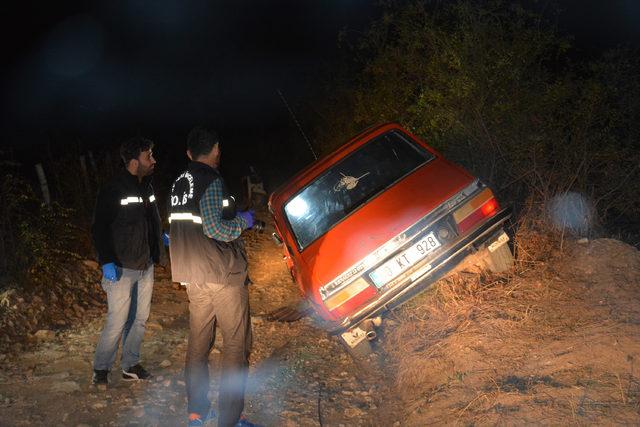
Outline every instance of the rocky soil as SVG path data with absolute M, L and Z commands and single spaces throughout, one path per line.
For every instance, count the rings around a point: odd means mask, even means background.
M 90 304 L 83 311 L 83 318 L 69 327 L 51 326 L 29 335 L 26 342 L 16 343 L 2 348 L 0 378 L 0 425 L 69 425 L 74 426 L 126 425 L 165 426 L 184 425 L 186 418 L 186 400 L 183 370 L 187 339 L 188 302 L 184 288 L 171 282 L 167 272 L 157 268 L 152 309 L 142 350 L 143 364 L 155 375 L 151 382 L 128 382 L 120 379 L 118 365 L 111 373 L 111 385 L 106 391 L 96 390 L 91 384 L 91 364 L 95 347 L 102 325 L 107 306 Z M 393 423 L 386 413 L 381 413 L 381 403 L 389 393 L 383 373 L 369 370 L 348 356 L 336 339 L 315 326 L 314 320 L 308 317 L 292 323 L 266 321 L 266 314 L 289 303 L 297 302 L 299 297 L 283 262 L 280 251 L 267 236 L 248 233 L 245 238 L 249 252 L 251 277 L 250 300 L 254 341 L 245 411 L 248 418 L 267 426 L 371 425 Z M 218 340 L 210 358 L 212 367 L 212 399 L 217 397 L 217 370 L 222 342 Z M 96 293 L 94 300 L 102 299 L 97 282 L 100 273 L 95 269 L 85 285 Z M 85 269 L 94 267 L 90 262 Z
M 312 316 L 293 323 L 270 322 L 266 314 L 299 298 L 277 248 L 266 235 L 246 234 L 251 272 L 250 300 L 254 341 L 246 403 L 247 418 L 267 426 L 389 426 L 519 424 L 640 424 L 640 378 L 636 364 L 640 357 L 640 255 L 636 249 L 615 240 L 604 239 L 566 244 L 561 254 L 500 277 L 463 271 L 434 285 L 431 290 L 386 316 L 376 347 L 377 356 L 355 362 L 336 339 L 318 327 Z M 75 278 L 89 302 L 70 296 L 80 308 L 58 317 L 65 321 L 36 321 L 22 342 L 15 334 L 3 342 L 0 358 L 0 426 L 43 425 L 97 426 L 118 425 L 170 426 L 185 424 L 186 401 L 183 368 L 187 335 L 188 303 L 184 289 L 170 281 L 168 273 L 158 268 L 151 314 L 143 347 L 143 363 L 155 376 L 150 382 L 122 382 L 117 365 L 111 375 L 112 384 L 105 392 L 90 386 L 93 353 L 106 310 L 98 283 L 100 273 L 91 263 L 84 263 Z M 41 302 L 14 295 L 8 299 L 8 308 L 28 306 L 32 313 L 46 311 Z M 212 399 L 216 399 L 220 341 L 210 356 L 212 364 Z

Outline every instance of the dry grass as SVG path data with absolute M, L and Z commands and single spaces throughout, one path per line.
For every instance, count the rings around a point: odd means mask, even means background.
M 385 332 L 384 348 L 405 410 L 407 425 L 417 425 L 429 420 L 429 424 L 560 423 L 595 423 L 615 419 L 619 422 L 640 423 L 639 381 L 632 364 L 640 355 L 640 288 L 640 255 L 630 247 L 610 241 L 597 241 L 586 247 L 565 240 L 562 253 L 558 237 L 538 233 L 545 224 L 530 221 L 522 223 L 514 242 L 520 258 L 513 272 L 503 275 L 459 273 L 438 282 L 428 291 L 392 314 L 393 323 Z M 634 273 L 622 274 L 624 266 L 633 269 Z
M 538 265 L 542 262 L 558 256 L 562 251 L 565 236 L 560 232 L 550 225 L 545 212 L 545 203 L 540 202 L 530 198 L 524 204 L 515 228 L 517 231 L 514 237 L 514 254 L 516 261 L 516 271 L 522 271 L 527 269 L 534 265 Z

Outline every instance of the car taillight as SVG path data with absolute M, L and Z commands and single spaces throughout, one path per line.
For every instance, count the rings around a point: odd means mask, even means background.
M 485 189 L 464 205 L 453 213 L 454 220 L 455 220 L 460 233 L 465 233 L 483 220 L 492 216 L 499 210 L 499 205 L 493 194 L 489 188 L 485 188 Z
M 375 290 L 364 278 L 360 277 L 323 301 L 327 309 L 334 314 L 340 317 L 348 314 L 371 297 L 376 294 Z

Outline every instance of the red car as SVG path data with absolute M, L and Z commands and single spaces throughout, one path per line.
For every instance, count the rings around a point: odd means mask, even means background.
M 291 273 L 300 290 L 333 332 L 338 332 L 352 350 L 376 335 L 372 327 L 382 313 L 426 288 L 445 272 L 459 264 L 467 255 L 480 252 L 489 269 L 499 271 L 509 268 L 513 260 L 503 227 L 510 215 L 509 209 L 502 209 L 490 189 L 459 166 L 448 161 L 425 143 L 396 124 L 385 124 L 365 131 L 326 157 L 315 162 L 299 173 L 271 195 L 269 205 L 276 229 L 275 238 L 283 243 L 284 255 Z

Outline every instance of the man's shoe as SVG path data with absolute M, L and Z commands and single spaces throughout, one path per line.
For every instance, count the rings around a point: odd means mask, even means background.
M 108 384 L 108 377 L 109 371 L 107 370 L 94 370 L 93 373 L 92 380 L 92 384 L 97 387 L 100 388 L 106 388 Z
M 243 416 L 241 416 L 237 423 L 236 422 L 235 427 L 262 427 L 261 425 L 255 424 L 250 422 Z
M 204 417 L 197 413 L 190 413 L 189 416 L 188 427 L 197 427 L 204 426 L 206 422 L 215 418 L 216 414 L 214 410 L 210 409 L 208 413 Z
M 123 369 L 122 379 L 126 380 L 144 380 L 149 379 L 152 375 L 141 366 L 140 364 L 136 364 L 136 365 L 127 369 Z

